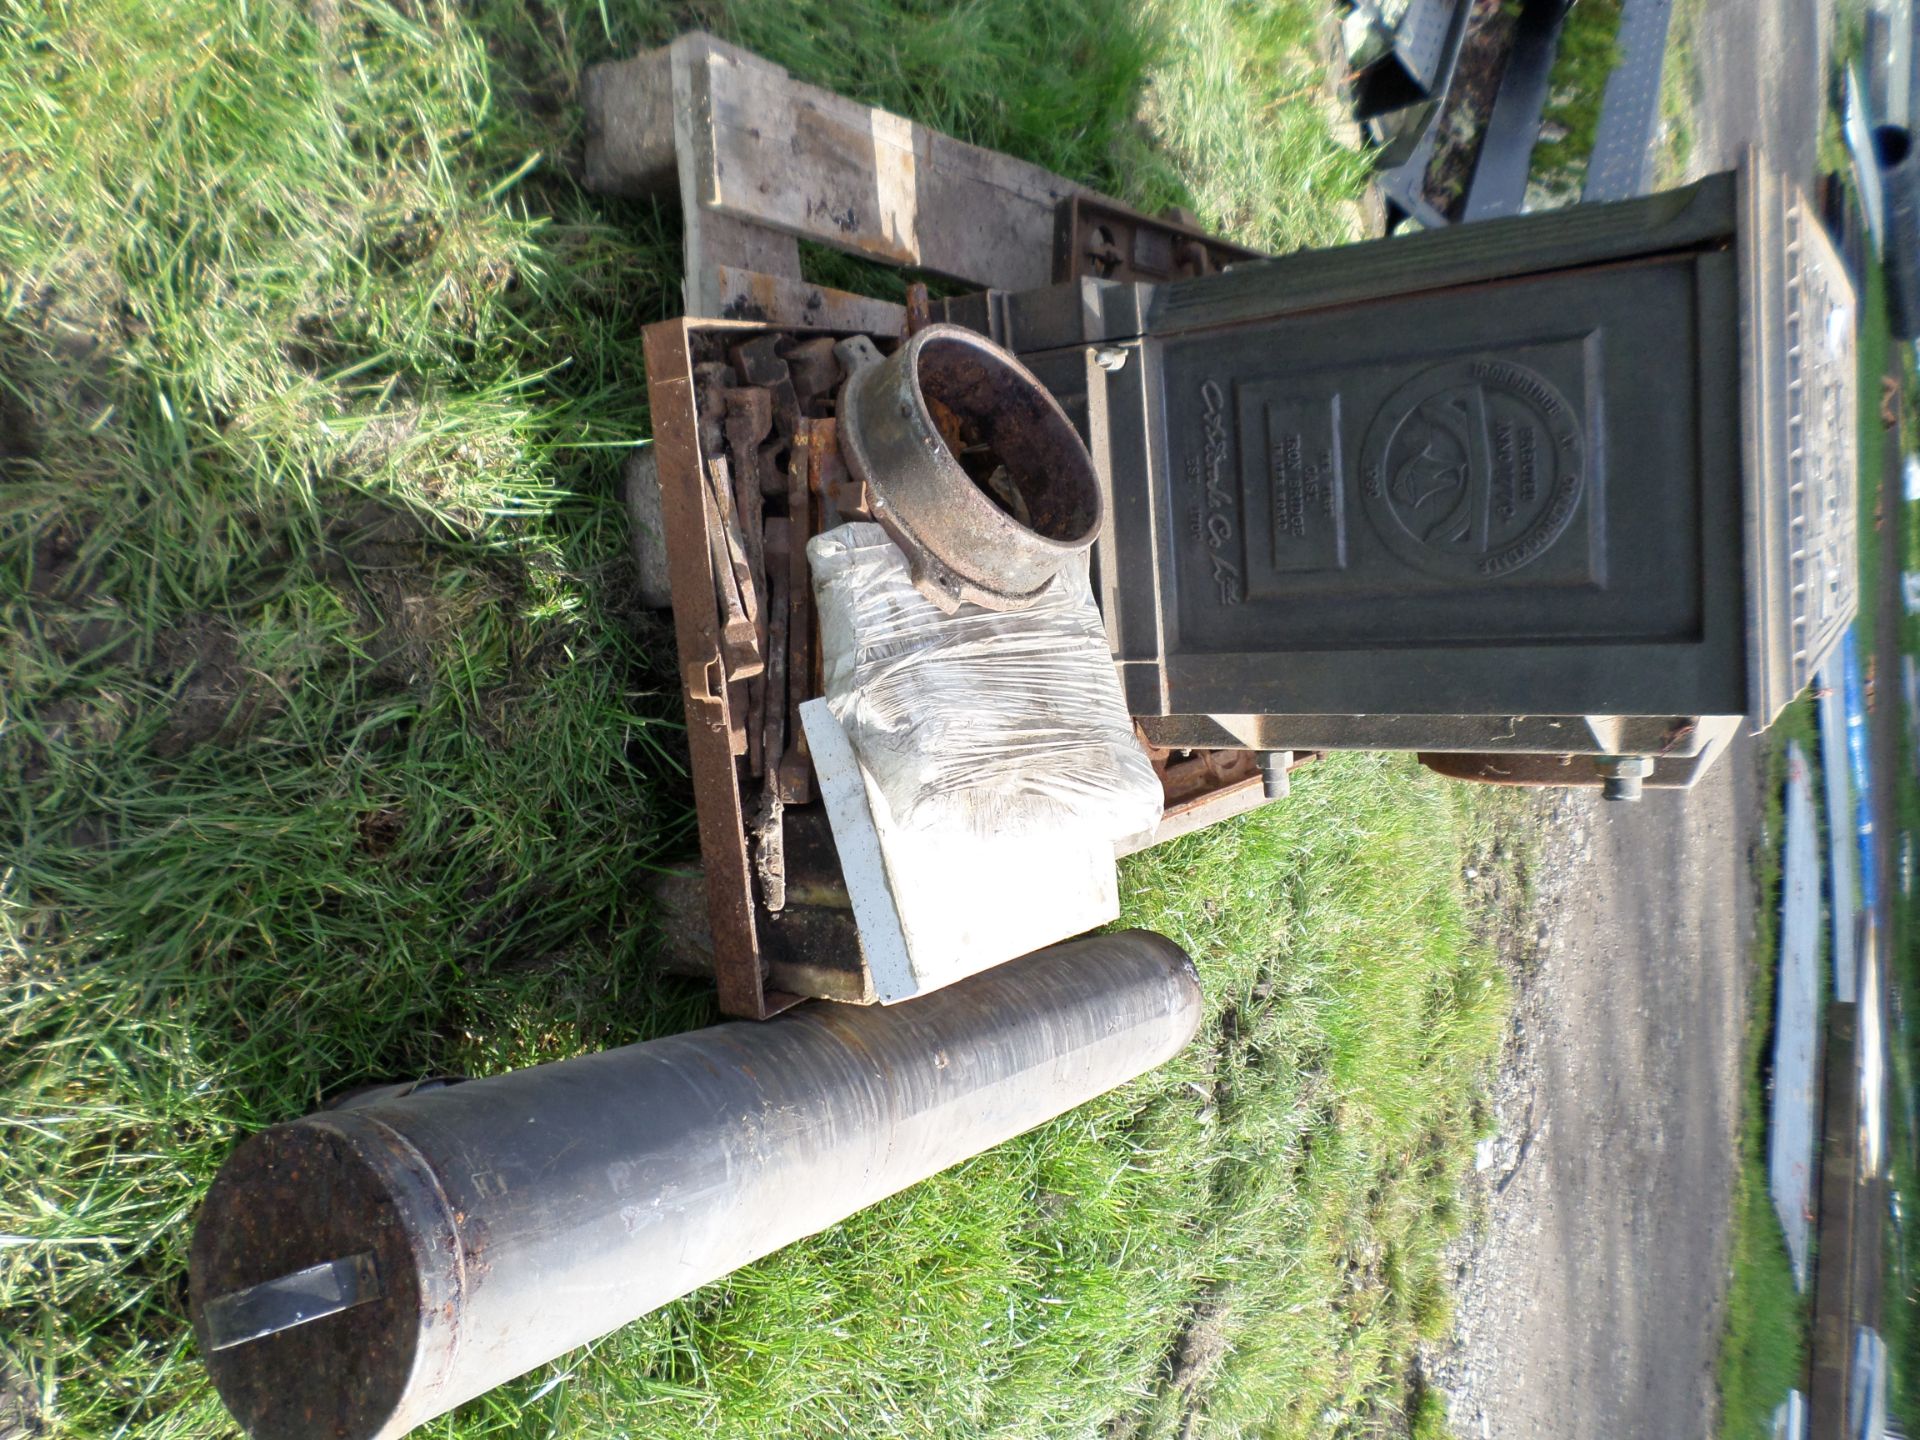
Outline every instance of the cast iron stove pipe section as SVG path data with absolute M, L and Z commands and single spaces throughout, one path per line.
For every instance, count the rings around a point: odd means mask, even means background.
M 1893 335 L 1908 341 L 1920 335 L 1920 156 L 1915 155 L 1912 131 L 1899 125 L 1880 125 L 1873 130 L 1872 142 L 1882 188 L 1885 223 L 1884 257 L 1887 306 Z
M 191 1310 L 201 1352 L 224 1402 L 255 1440 L 366 1440 L 399 1436 L 482 1392 L 1156 1067 L 1185 1046 L 1201 1020 L 1201 992 L 1188 955 L 1161 935 L 1132 931 L 1063 943 L 895 1008 L 813 1005 L 766 1023 L 738 1023 L 396 1098 L 390 1094 L 265 1130 L 242 1144 L 217 1176 L 198 1221 L 191 1258 Z
M 1103 509 L 1093 460 L 1071 421 L 1038 379 L 1006 351 L 958 325 L 934 325 L 915 334 L 892 357 L 857 368 L 841 389 L 838 405 L 839 438 L 847 464 L 872 497 L 874 517 L 908 556 L 914 586 L 948 614 L 967 602 L 1001 612 L 1029 607 L 1068 562 L 1080 563 L 1102 529 Z

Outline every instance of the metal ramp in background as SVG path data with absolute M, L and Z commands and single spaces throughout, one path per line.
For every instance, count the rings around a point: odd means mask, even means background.
M 1463 223 L 1517 214 L 1524 211 L 1533 150 L 1537 145 L 1563 26 L 1572 0 L 1526 0 L 1520 13 L 1511 51 L 1489 115 L 1461 216 Z M 1659 100 L 1673 0 L 1624 0 L 1619 38 L 1620 60 L 1607 81 L 1594 149 L 1589 164 L 1581 202 L 1623 200 L 1645 193 L 1653 181 L 1653 144 L 1659 121 Z M 1406 217 L 1429 229 L 1452 223 L 1425 198 L 1425 175 L 1436 145 L 1437 123 L 1453 70 L 1449 64 L 1425 112 L 1383 156 L 1377 180 L 1390 208 L 1389 230 Z M 1470 7 L 1460 7 L 1460 32 L 1449 39 L 1456 57 Z
M 1618 40 L 1621 59 L 1607 81 L 1599 124 L 1582 197 L 1583 203 L 1626 199 L 1647 192 L 1653 179 L 1652 145 L 1659 118 L 1659 99 L 1673 0 L 1625 0 Z
M 1468 222 L 1521 213 L 1524 208 L 1533 150 L 1538 142 L 1561 32 L 1573 0 L 1525 0 L 1517 22 L 1512 50 L 1487 122 L 1462 218 Z

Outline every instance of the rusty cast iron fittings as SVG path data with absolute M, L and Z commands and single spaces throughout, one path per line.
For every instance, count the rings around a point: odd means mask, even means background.
M 949 614 L 966 601 L 997 611 L 1019 610 L 1032 603 L 1062 567 L 1087 552 L 1104 523 L 1100 493 L 1091 457 L 1065 413 L 1037 379 L 1011 355 L 973 332 L 948 324 L 920 330 L 887 359 L 855 370 L 841 390 L 838 412 L 840 445 L 850 469 L 872 495 L 874 517 L 908 556 L 916 588 Z

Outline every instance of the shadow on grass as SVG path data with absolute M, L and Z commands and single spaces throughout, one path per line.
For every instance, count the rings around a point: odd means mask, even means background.
M 5 844 L 0 1232 L 0 1336 L 73 1434 L 104 1433 L 173 1412 L 184 1431 L 220 1427 L 184 1330 L 184 1259 L 196 1199 L 238 1137 L 369 1079 L 499 1070 L 684 1029 L 714 1018 L 707 989 L 650 974 L 647 874 L 693 848 L 671 633 L 636 607 L 616 477 L 627 448 L 648 432 L 639 330 L 678 311 L 678 218 L 670 204 L 605 201 L 578 188 L 578 71 L 704 23 L 819 81 L 1149 201 L 1179 194 L 1133 128 L 1150 47 L 1120 3 L 634 7 L 484 3 L 462 12 L 410 5 L 259 10 L 158 0 L 144 11 L 41 16 L 0 72 L 0 108 L 50 166 L 0 236 L 0 580 Z

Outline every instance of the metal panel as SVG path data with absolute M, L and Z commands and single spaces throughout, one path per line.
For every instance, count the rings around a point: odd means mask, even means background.
M 1425 181 L 1438 145 L 1440 102 L 1432 102 L 1409 121 L 1406 130 L 1381 153 L 1375 178 L 1388 208 L 1386 229 L 1392 233 L 1402 219 L 1410 218 L 1426 230 L 1444 229 L 1450 222 L 1426 196 Z
M 1762 166 L 1749 163 L 1740 171 L 1742 222 L 1738 244 L 1742 297 L 1742 426 L 1747 554 L 1747 602 L 1752 660 L 1746 709 L 1757 728 L 1765 726 L 1805 686 L 1853 616 L 1857 599 L 1855 298 L 1842 266 L 1803 196 Z
M 1607 81 L 1594 148 L 1589 161 L 1583 199 L 1588 202 L 1620 200 L 1643 194 L 1651 181 L 1654 130 L 1657 122 L 1662 73 L 1673 0 L 1625 0 L 1617 43 L 1622 57 Z
M 1643 743 L 1742 713 L 1763 728 L 1806 682 L 1853 609 L 1852 291 L 1799 194 L 1752 160 L 1676 192 L 1245 264 L 1217 277 L 1151 286 L 1094 284 L 985 298 L 968 312 L 1018 349 L 1086 431 L 1115 519 L 1097 551 L 1107 625 L 1130 704 L 1159 744 L 1318 749 L 1385 743 L 1430 750 L 1610 753 L 1605 744 L 1506 746 L 1510 716 L 1612 716 Z
M 1558 211 L 1296 254 L 1238 266 L 1224 275 L 1151 288 L 1145 327 L 1159 335 L 1349 304 L 1725 243 L 1736 227 L 1736 179 L 1732 172 L 1709 177 L 1685 188 L 1615 205 L 1576 206 Z M 1018 349 L 1037 348 L 1035 336 L 1021 336 Z
M 1524 206 L 1533 150 L 1538 140 L 1561 29 L 1573 0 L 1528 0 L 1522 8 L 1508 62 L 1485 127 L 1463 215 L 1465 221 L 1476 222 L 1520 213 Z
M 1393 31 L 1391 44 L 1384 55 L 1366 66 L 1354 81 L 1354 115 L 1363 121 L 1442 96 L 1450 85 L 1462 40 L 1473 10 L 1472 0 L 1411 0 Z
M 1712 253 L 1433 294 L 1150 342 L 1142 354 L 1162 423 L 1147 480 L 1162 538 L 1157 558 L 1171 712 L 1602 713 L 1725 714 L 1741 709 L 1742 672 L 1736 536 L 1705 521 L 1714 494 L 1700 470 L 1676 464 L 1697 452 L 1704 390 L 1734 391 L 1735 376 L 1696 363 L 1709 334 L 1732 342 L 1730 261 Z M 1712 291 L 1723 291 L 1721 330 L 1700 329 Z M 1705 466 L 1732 446 L 1731 431 L 1700 454 Z M 1655 351 L 1643 339 L 1652 315 L 1667 337 Z

